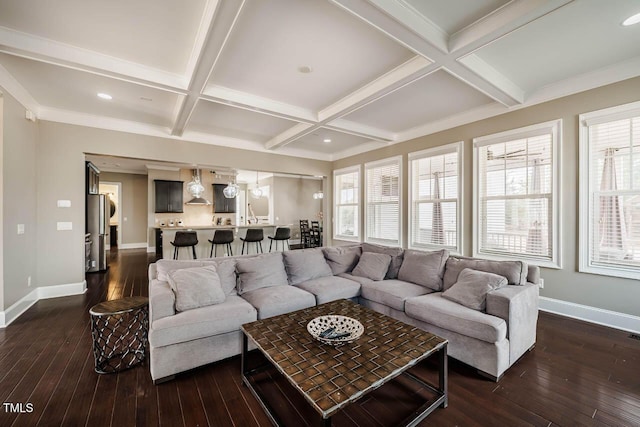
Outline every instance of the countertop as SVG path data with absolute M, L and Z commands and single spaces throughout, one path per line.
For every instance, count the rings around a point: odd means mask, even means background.
M 226 225 L 194 226 L 172 226 L 157 227 L 164 231 L 165 230 L 176 230 L 180 231 L 189 230 L 204 230 L 227 229 L 236 229 L 253 228 L 276 227 L 291 227 L 291 224 L 251 224 L 249 225 Z

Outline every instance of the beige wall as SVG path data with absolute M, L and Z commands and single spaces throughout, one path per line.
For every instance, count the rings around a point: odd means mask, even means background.
M 322 200 L 317 200 L 312 197 L 314 193 L 322 189 L 322 181 L 309 179 L 280 177 L 276 176 L 274 179 L 273 189 L 274 193 L 274 218 L 276 223 L 283 224 L 292 224 L 292 239 L 300 239 L 299 226 L 299 219 L 318 220 L 318 214 L 322 209 Z
M 38 286 L 36 270 L 36 255 L 34 250 L 38 242 L 38 226 L 36 216 L 38 206 L 36 195 L 36 145 L 38 137 L 38 125 L 25 119 L 25 109 L 12 97 L 5 92 L 3 96 L 3 106 L 0 113 L 3 117 L 2 127 L 2 143 L 0 148 L 2 174 L 0 192 L 2 199 L 2 245 L 4 249 L 1 254 L 3 263 L 0 302 L 0 310 L 8 308 Z M 17 231 L 18 224 L 25 224 L 25 233 L 18 236 Z M 32 281 L 31 289 L 26 285 L 30 276 Z
M 37 151 L 39 175 L 37 184 L 39 209 L 37 220 L 39 230 L 37 250 L 39 286 L 44 286 L 83 282 L 84 272 L 84 154 L 88 153 L 192 164 L 206 164 L 238 169 L 269 170 L 283 173 L 328 175 L 331 170 L 331 162 L 296 158 L 268 153 L 262 153 L 205 144 L 181 141 L 168 138 L 160 138 L 51 122 L 39 121 L 40 136 Z M 56 231 L 56 221 L 73 221 L 73 231 Z M 71 209 L 55 209 L 57 199 L 71 199 Z M 148 197 L 149 224 L 154 224 L 152 197 Z M 153 189 L 148 187 L 148 194 L 152 194 Z M 151 170 L 149 176 L 152 185 Z
M 118 224 L 118 232 L 120 235 L 120 241 L 122 245 L 147 243 L 147 200 L 148 182 L 147 175 L 106 172 L 101 172 L 100 177 L 100 181 L 117 182 L 121 183 L 121 205 L 117 207 L 121 210 L 122 223 Z
M 407 213 L 408 166 L 407 153 L 458 141 L 464 141 L 464 188 L 465 194 L 464 213 L 464 255 L 471 255 L 472 193 L 472 138 L 556 119 L 563 119 L 563 132 L 561 156 L 561 212 L 562 270 L 542 268 L 542 276 L 545 280 L 545 288 L 540 290 L 542 296 L 634 315 L 640 315 L 640 280 L 623 279 L 578 272 L 578 114 L 640 100 L 640 77 L 552 101 L 419 138 L 410 141 L 334 162 L 332 167 L 336 169 L 397 155 L 403 155 L 403 211 Z M 408 225 L 405 214 L 402 234 L 406 243 Z

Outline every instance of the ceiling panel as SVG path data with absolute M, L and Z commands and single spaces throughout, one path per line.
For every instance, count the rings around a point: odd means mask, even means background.
M 176 73 L 184 73 L 187 62 L 192 49 L 203 12 L 206 0 L 175 1 L 171 0 L 111 0 L 107 1 L 91 0 L 60 0 L 52 1 L 30 0 L 0 0 L 0 25 L 20 31 L 138 63 Z
M 479 56 L 527 92 L 548 84 L 588 72 L 635 57 L 640 56 L 640 25 L 625 27 L 619 24 L 631 15 L 640 11 L 639 3 L 631 1 L 609 1 L 605 6 L 601 0 L 585 0 L 571 3 L 548 15 L 500 39 L 477 52 Z
M 444 71 L 438 71 L 420 79 L 344 117 L 344 119 L 393 132 L 401 132 L 434 121 L 440 120 L 464 111 L 494 102 L 492 99 L 472 88 Z
M 174 111 L 179 95 L 114 79 L 0 53 L 0 65 L 7 69 L 21 85 L 27 89 L 31 95 L 40 105 L 86 114 L 109 117 L 167 127 L 171 127 Z M 114 99 L 108 101 L 97 98 L 99 92 L 110 94 Z
M 332 154 L 355 147 L 361 144 L 371 142 L 371 140 L 357 136 L 323 128 L 321 128 L 287 145 L 287 147 L 315 151 L 325 154 Z M 325 139 L 330 139 L 332 142 L 324 142 Z M 385 143 L 379 143 L 383 147 Z
M 315 110 L 325 107 L 412 57 L 412 53 L 385 36 L 380 32 L 326 1 L 308 0 L 272 0 L 247 3 L 213 74 L 212 83 L 298 106 Z M 313 70 L 309 73 L 302 73 L 297 70 L 305 65 Z
M 227 106 L 222 104 L 200 100 L 197 105 L 187 127 L 188 130 L 210 133 L 229 137 L 261 142 L 266 142 L 274 136 L 295 125 L 297 123 L 288 120 L 239 108 Z
M 412 0 L 406 0 L 414 9 L 423 15 L 450 35 L 462 29 L 487 15 L 505 4 L 509 3 L 509 0 L 458 0 L 436 1 Z

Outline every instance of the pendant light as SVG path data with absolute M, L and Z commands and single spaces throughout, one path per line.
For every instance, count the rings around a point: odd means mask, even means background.
M 263 191 L 260 189 L 259 184 L 259 180 L 258 171 L 256 171 L 256 185 L 252 190 L 252 194 L 254 197 L 255 198 L 261 198 L 263 194 Z
M 234 179 L 228 183 L 227 187 L 224 188 L 223 193 L 224 197 L 230 199 L 234 198 L 236 197 L 238 193 L 239 187 L 235 182 L 235 172 L 234 174 Z

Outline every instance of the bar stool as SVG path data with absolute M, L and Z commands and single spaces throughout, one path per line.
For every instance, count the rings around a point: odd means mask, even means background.
M 231 244 L 234 240 L 234 231 L 231 229 L 218 229 L 220 230 L 215 230 L 213 240 L 208 240 L 211 244 L 211 250 L 210 257 L 214 257 L 214 246 L 215 248 L 215 255 L 217 258 L 217 246 L 223 244 L 221 245 L 226 245 L 229 256 L 233 256 Z
M 269 253 L 272 249 L 272 245 L 275 240 L 276 244 L 276 252 L 278 249 L 278 241 L 283 241 L 282 245 L 284 250 L 284 242 L 288 243 L 287 244 L 287 248 L 289 249 L 289 240 L 291 236 L 291 229 L 288 227 L 277 227 L 275 231 L 275 236 L 268 236 L 270 242 Z
M 259 248 L 260 252 L 263 253 L 262 247 L 261 243 L 264 237 L 263 228 L 248 228 L 246 234 L 245 238 L 239 238 L 243 241 L 242 250 L 241 254 L 244 254 L 245 242 L 249 243 L 256 242 L 256 254 Z M 249 252 L 249 247 L 247 244 L 247 255 Z
M 174 241 L 170 243 L 174 246 L 174 254 L 173 259 L 178 259 L 178 251 L 180 247 L 191 247 L 192 249 L 193 259 L 197 259 L 195 247 L 198 244 L 197 233 L 196 231 L 176 231 Z

